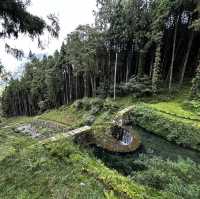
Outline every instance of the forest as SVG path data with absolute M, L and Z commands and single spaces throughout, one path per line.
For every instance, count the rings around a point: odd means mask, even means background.
M 0 0 L 0 80 L 0 199 L 127 199 L 200 199 L 200 0 L 83 0 L 67 0 L 52 1 L 28 0 Z M 6 64 L 5 60 L 12 64 L 12 57 L 16 62 L 16 68 L 21 70 L 21 74 L 17 76 L 10 73 L 11 65 Z M 92 18 L 93 24 L 77 23 L 73 16 L 84 18 L 84 14 Z M 45 41 L 49 39 L 54 44 L 45 51 Z M 73 28 L 68 32 L 66 24 L 73 23 Z M 90 16 L 88 12 L 90 6 L 95 8 Z M 48 14 L 52 7 L 54 12 L 58 12 L 58 16 L 54 14 Z M 30 39 L 37 48 L 32 47 L 26 39 Z M 13 41 L 17 41 L 21 44 L 15 46 Z M 40 17 L 40 7 L 43 15 Z M 1 43 L 6 43 L 4 48 Z
M 67 35 L 60 49 L 55 51 L 53 55 L 48 56 L 44 55 L 40 60 L 34 53 L 30 52 L 29 57 L 30 61 L 25 65 L 25 71 L 20 79 L 13 79 L 11 78 L 2 95 L 2 105 L 4 116 L 34 115 L 59 106 L 70 104 L 76 100 L 85 97 L 111 97 L 115 100 L 117 96 L 135 95 L 136 97 L 141 96 L 153 96 L 159 95 L 162 91 L 172 93 L 175 87 L 181 88 L 184 84 L 191 83 L 191 90 L 190 97 L 195 99 L 200 97 L 200 2 L 195 0 L 97 0 L 97 9 L 94 13 L 95 19 L 95 25 L 80 25 L 74 31 Z

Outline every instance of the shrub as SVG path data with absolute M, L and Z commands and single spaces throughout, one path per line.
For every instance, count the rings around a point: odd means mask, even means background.
M 160 157 L 155 157 L 149 158 L 143 154 L 138 160 L 134 162 L 138 163 L 143 164 L 148 168 L 146 170 L 138 171 L 140 172 L 135 171 L 131 174 L 131 178 L 135 181 L 139 183 L 156 189 L 160 191 L 166 191 L 170 192 L 174 194 L 179 198 L 190 199 L 198 199 L 200 195 L 200 178 L 199 180 L 200 172 L 200 167 L 194 162 L 188 159 L 188 160 L 179 159 L 175 162 L 170 160 L 164 160 Z
M 135 97 L 140 97 L 151 96 L 152 94 L 152 83 L 150 78 L 146 76 L 142 77 L 132 77 L 127 83 L 123 83 L 116 85 L 116 95 L 119 96 L 126 96 L 131 94 L 132 95 Z M 112 84 L 111 86 L 104 91 L 102 88 L 102 86 L 98 88 L 97 92 L 98 96 L 103 97 L 108 97 L 106 96 L 113 97 L 113 92 L 114 88 Z
M 83 98 L 83 99 L 75 101 L 73 105 L 74 108 L 78 111 L 82 110 L 87 111 L 89 111 L 90 116 L 91 115 L 95 115 L 102 112 L 106 111 L 113 112 L 117 110 L 118 108 L 117 104 L 111 99 L 109 98 L 107 98 L 104 100 L 100 98 L 90 98 L 92 99 L 87 98 Z
M 179 118 L 175 116 L 172 116 L 168 114 L 162 113 L 152 108 L 145 104 L 138 104 L 137 107 L 136 105 L 130 115 L 132 121 L 143 128 L 151 132 L 159 135 L 167 139 L 185 147 L 187 147 L 198 150 L 200 151 L 200 130 L 199 123 Z
M 42 113 L 49 109 L 50 108 L 50 104 L 49 100 L 42 100 L 44 101 L 40 101 L 38 104 L 40 114 L 41 113 Z
M 89 126 L 93 124 L 95 122 L 96 118 L 94 115 L 88 115 L 90 116 L 86 117 L 85 121 L 85 125 L 89 125 Z
M 187 109 L 191 110 L 195 112 L 200 115 L 200 101 L 192 100 L 190 101 L 185 101 L 184 104 L 184 108 Z
M 73 107 L 78 111 L 82 109 L 85 110 L 89 110 L 90 109 L 90 105 L 89 98 L 84 97 L 83 99 L 77 100 L 73 103 Z

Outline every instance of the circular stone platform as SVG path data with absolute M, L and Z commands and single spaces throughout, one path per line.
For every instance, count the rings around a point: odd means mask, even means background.
M 95 144 L 99 147 L 111 152 L 122 153 L 128 153 L 136 151 L 140 146 L 141 145 L 141 141 L 139 135 L 134 131 L 132 127 L 126 126 L 123 127 L 115 126 L 113 127 L 112 127 L 108 130 L 106 132 L 102 137 L 96 137 L 96 142 Z

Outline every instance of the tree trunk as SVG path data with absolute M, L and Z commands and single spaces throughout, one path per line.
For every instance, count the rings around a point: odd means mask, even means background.
M 150 68 L 149 75 L 152 79 L 153 73 L 153 68 L 154 62 L 153 64 L 154 59 L 153 58 L 151 59 Z
M 129 57 L 127 57 L 126 70 L 126 84 L 128 82 L 129 76 Z
M 91 72 L 90 75 L 90 81 L 92 89 L 92 93 L 91 91 L 92 94 L 92 97 L 94 97 L 94 85 L 93 76 Z
M 185 73 L 189 57 L 193 41 L 194 37 L 194 32 L 192 32 L 190 38 L 188 45 L 187 52 L 185 58 L 184 64 L 181 72 L 181 76 L 179 84 L 181 86 L 183 83 Z
M 118 57 L 118 53 L 116 52 L 115 66 L 114 79 L 114 101 L 116 98 L 116 81 L 117 71 Z
M 111 75 L 112 77 L 111 63 L 111 53 L 109 49 L 108 61 L 108 65 L 109 71 L 108 76 L 109 86 L 110 86 L 112 79 L 113 78 L 109 78 Z
M 171 91 L 173 76 L 174 63 L 175 57 L 176 44 L 177 36 L 178 25 L 179 17 L 177 17 L 175 27 L 175 29 L 173 41 L 173 49 L 171 62 L 170 69 L 169 84 L 169 91 Z
M 78 98 L 78 73 L 76 71 L 76 101 Z
M 83 76 L 84 76 L 84 97 L 87 97 L 87 80 L 86 71 Z
M 97 90 L 96 83 L 96 76 L 95 74 L 94 81 L 94 97 L 96 97 L 96 88 Z
M 145 53 L 144 50 L 140 50 L 139 57 L 138 70 L 138 76 L 141 77 L 142 76 L 144 71 L 143 72 L 144 67 L 143 69 L 144 65 L 143 67 L 144 62 L 145 56 L 144 57 Z
M 160 71 L 161 55 L 161 42 L 160 40 L 158 44 L 157 44 L 155 56 L 155 62 L 153 67 L 152 82 L 152 90 L 155 95 L 158 91 L 158 87 L 160 76 Z
M 72 88 L 71 79 L 71 68 L 68 69 L 69 79 L 69 100 L 71 103 L 72 99 L 72 94 L 71 93 L 72 89 L 70 88 Z

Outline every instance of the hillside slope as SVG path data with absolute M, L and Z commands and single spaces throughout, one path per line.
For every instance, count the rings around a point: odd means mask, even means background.
M 39 143 L 38 139 L 34 139 L 15 130 L 18 126 L 38 120 L 48 121 L 65 127 L 70 129 L 74 129 L 89 123 L 94 128 L 101 127 L 105 128 L 110 125 L 117 112 L 130 105 L 134 105 L 139 115 L 149 113 L 150 110 L 157 113 L 164 115 L 165 122 L 170 125 L 171 117 L 176 119 L 183 120 L 192 125 L 198 123 L 198 115 L 194 111 L 185 109 L 178 97 L 165 101 L 161 101 L 153 98 L 143 99 L 149 103 L 141 104 L 135 99 L 128 97 L 123 98 L 118 98 L 115 103 L 110 99 L 103 100 L 99 99 L 82 99 L 69 106 L 64 106 L 58 109 L 52 110 L 35 117 L 23 117 L 4 119 L 0 125 L 0 148 L 1 152 L 0 157 L 0 176 L 0 198 L 59 198 L 109 198 L 159 199 L 184 199 L 199 199 L 199 178 L 200 172 L 198 161 L 196 163 L 191 160 L 187 160 L 177 157 L 175 160 L 163 159 L 155 154 L 151 149 L 146 153 L 141 153 L 137 159 L 133 159 L 133 154 L 128 157 L 99 152 L 97 157 L 92 149 L 79 146 L 70 138 L 57 140 L 58 141 L 43 144 Z M 61 133 L 55 131 L 49 132 L 49 127 L 44 127 L 40 128 L 41 134 Z M 103 130 L 97 132 L 97 139 L 107 139 L 106 135 Z M 160 133 L 152 128 L 153 133 L 158 134 Z M 145 107 L 145 111 L 141 112 L 141 106 Z M 149 117 L 149 125 L 154 120 Z M 125 171 L 126 175 L 120 171 Z M 139 125 L 143 126 L 142 121 Z M 174 106 L 178 107 L 176 110 Z
M 149 198 L 169 198 L 168 194 L 160 193 L 152 189 L 144 187 L 122 176 L 118 173 L 107 168 L 99 161 L 91 157 L 85 152 L 81 152 L 79 148 L 73 144 L 71 140 L 61 140 L 57 142 L 43 145 L 37 143 L 33 140 L 20 134 L 15 134 L 12 130 L 17 124 L 27 122 L 27 118 L 23 118 L 16 121 L 13 120 L 12 123 L 4 123 L 1 127 L 0 133 L 1 139 L 1 151 L 0 170 L 4 172 L 0 172 L 0 198 L 134 198 L 138 199 Z

